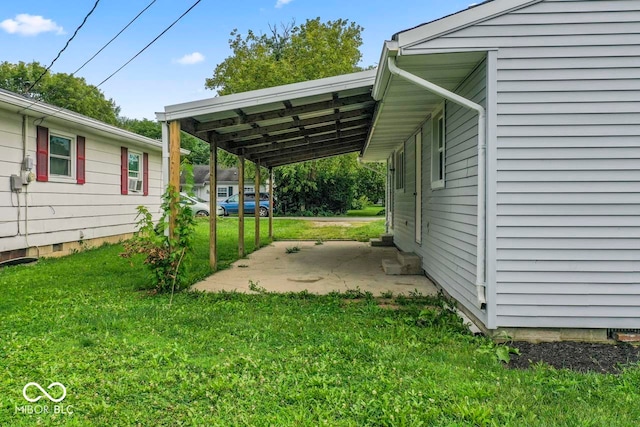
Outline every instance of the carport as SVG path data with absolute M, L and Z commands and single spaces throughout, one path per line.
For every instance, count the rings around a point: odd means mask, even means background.
M 155 116 L 162 124 L 164 164 L 169 166 L 163 172 L 163 184 L 179 188 L 180 160 L 180 132 L 184 131 L 210 144 L 210 189 L 217 189 L 216 163 L 218 147 L 239 157 L 238 175 L 239 179 L 239 232 L 238 250 L 241 257 L 245 255 L 244 242 L 244 177 L 245 160 L 256 164 L 255 188 L 259 188 L 261 167 L 268 169 L 270 182 L 273 183 L 273 168 L 289 164 L 355 152 L 362 152 L 372 125 L 376 104 L 371 94 L 377 70 L 370 70 L 362 72 L 281 86 L 168 106 Z M 217 263 L 216 238 L 216 215 L 210 215 L 210 264 L 215 270 Z M 270 185 L 269 237 L 273 239 L 273 185 Z M 256 248 L 260 246 L 259 213 L 255 208 Z M 211 197 L 211 212 L 216 212 L 216 197 Z

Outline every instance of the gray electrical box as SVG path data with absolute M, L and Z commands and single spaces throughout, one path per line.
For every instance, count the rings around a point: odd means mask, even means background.
M 34 162 L 32 158 L 28 156 L 23 159 L 23 170 L 27 171 L 31 171 L 32 170 L 34 166 Z
M 22 191 L 22 187 L 23 185 L 21 176 L 17 175 L 12 175 L 10 176 L 11 182 L 11 191 L 14 192 L 20 192 Z

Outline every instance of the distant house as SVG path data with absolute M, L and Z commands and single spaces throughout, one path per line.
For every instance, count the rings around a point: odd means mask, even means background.
M 216 197 L 217 201 L 223 201 L 228 197 L 238 193 L 238 173 L 237 168 L 223 168 L 218 165 L 217 174 L 217 186 Z M 196 165 L 193 167 L 194 179 L 194 184 L 193 191 L 196 196 L 206 201 L 210 200 L 210 183 L 209 165 Z M 247 184 L 245 179 L 244 191 L 250 193 L 255 191 L 255 186 L 251 184 Z M 262 192 L 266 191 L 266 186 L 261 184 L 260 191 Z M 185 185 L 185 177 L 181 175 L 181 184 Z
M 145 205 L 154 213 L 159 213 L 162 182 L 161 143 L 70 111 L 32 100 L 11 92 L 0 90 L 0 209 L 0 260 L 26 256 L 61 255 L 82 247 L 115 241 L 130 236 L 135 228 L 136 206 Z

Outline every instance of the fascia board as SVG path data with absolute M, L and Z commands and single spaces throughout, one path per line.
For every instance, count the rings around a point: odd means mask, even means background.
M 297 83 L 218 97 L 185 103 L 166 106 L 164 113 L 155 114 L 158 120 L 168 121 L 225 111 L 285 101 L 363 87 L 372 86 L 375 80 L 376 69 L 327 78 Z
M 444 35 L 507 13 L 541 2 L 542 0 L 493 0 L 438 20 L 398 33 L 396 36 L 398 43 L 401 48 L 409 48 L 413 45 L 435 39 Z

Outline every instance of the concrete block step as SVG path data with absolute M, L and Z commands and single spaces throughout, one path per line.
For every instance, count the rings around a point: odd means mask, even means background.
M 402 267 L 398 262 L 397 260 L 391 259 L 383 259 L 382 262 L 382 267 L 386 275 L 402 275 Z
M 385 247 L 394 246 L 392 239 L 391 242 L 386 241 L 381 238 L 371 238 L 370 241 L 370 245 L 373 247 Z
M 413 252 L 407 252 L 399 251 L 397 255 L 398 262 L 403 266 L 413 270 L 421 268 L 421 258 Z
M 390 245 L 391 247 L 393 244 L 393 235 L 391 234 L 384 234 L 380 236 L 380 240 Z

